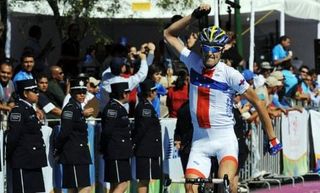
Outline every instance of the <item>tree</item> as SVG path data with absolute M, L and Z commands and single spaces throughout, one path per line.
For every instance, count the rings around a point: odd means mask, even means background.
M 113 16 L 117 13 L 124 10 L 122 8 L 129 6 L 127 1 L 115 0 L 50 0 L 27 0 L 40 4 L 44 3 L 48 3 L 52 11 L 59 34 L 60 39 L 62 40 L 64 36 L 65 30 L 70 23 L 76 23 L 80 24 L 82 30 L 79 36 L 81 40 L 86 36 L 89 31 L 93 36 L 98 37 L 104 37 L 98 27 L 97 21 L 91 18 L 93 12 L 98 13 L 100 12 L 106 14 L 109 19 L 114 17 Z M 183 13 L 183 10 L 194 6 L 195 2 L 199 2 L 192 0 L 156 0 L 156 6 L 162 9 L 175 12 L 179 14 Z M 21 5 L 21 0 L 11 0 L 10 4 L 20 3 Z

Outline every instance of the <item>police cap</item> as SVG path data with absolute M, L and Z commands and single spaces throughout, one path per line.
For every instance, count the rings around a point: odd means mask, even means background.
M 111 84 L 111 89 L 112 93 L 119 93 L 130 92 L 130 90 L 127 82 L 118 82 L 120 83 L 115 83 Z
M 76 78 L 78 79 L 71 79 L 70 82 L 70 89 L 73 90 L 85 90 L 87 89 L 86 84 L 87 86 L 87 81 L 85 79 L 81 78 Z
M 19 91 L 23 92 L 25 90 L 31 90 L 37 88 L 37 84 L 35 79 L 28 79 L 24 80 L 21 80 L 16 82 L 18 91 L 21 92 Z

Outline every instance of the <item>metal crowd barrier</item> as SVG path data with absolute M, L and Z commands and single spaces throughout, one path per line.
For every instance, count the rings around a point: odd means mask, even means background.
M 291 180 L 293 186 L 294 186 L 296 178 L 300 178 L 303 183 L 304 181 L 303 176 L 297 176 L 293 177 L 289 176 L 283 176 L 281 172 L 281 158 L 282 154 L 280 153 L 275 156 L 270 156 L 264 149 L 265 135 L 262 127 L 260 123 L 256 128 L 253 124 L 247 126 L 252 128 L 252 136 L 248 139 L 249 153 L 247 160 L 243 169 L 240 170 L 240 180 L 243 185 L 248 188 L 248 184 L 261 184 L 265 185 L 270 189 L 271 185 L 276 184 L 280 189 L 283 180 Z M 281 140 L 281 118 L 277 118 L 273 120 L 273 124 L 275 131 L 276 135 Z M 91 118 L 86 121 L 93 123 L 98 124 L 102 119 L 95 119 Z M 49 119 L 44 121 L 47 124 L 51 122 L 56 122 L 60 123 L 60 119 Z M 260 171 L 265 171 L 263 174 L 257 177 L 254 176 L 256 170 L 262 172 Z M 2 120 L 1 125 L 5 125 Z M 96 192 L 100 192 L 97 190 L 100 188 L 96 188 Z M 131 121 L 135 121 L 132 118 Z M 4 186 L 1 183 L 0 186 Z M 6 183 L 6 180 L 3 181 Z

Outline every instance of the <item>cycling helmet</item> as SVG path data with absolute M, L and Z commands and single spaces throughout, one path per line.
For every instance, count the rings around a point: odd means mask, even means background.
M 212 46 L 218 46 L 223 47 L 227 42 L 228 44 L 229 39 L 225 31 L 220 28 L 216 26 L 211 26 L 207 28 L 205 28 L 203 29 L 200 34 L 200 40 L 201 44 Z

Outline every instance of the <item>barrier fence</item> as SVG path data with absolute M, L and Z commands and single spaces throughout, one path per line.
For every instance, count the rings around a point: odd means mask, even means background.
M 313 110 L 309 111 L 305 110 L 301 113 L 296 111 L 289 112 L 289 114 L 273 120 L 274 129 L 283 144 L 283 151 L 275 156 L 271 156 L 266 152 L 267 139 L 266 139 L 261 125 L 251 124 L 247 127 L 251 129 L 251 134 L 247 141 L 250 151 L 248 158 L 243 169 L 240 170 L 240 177 L 243 184 L 258 183 L 263 183 L 269 185 L 275 183 L 281 187 L 281 179 L 289 178 L 294 182 L 295 177 L 300 177 L 311 171 L 315 174 L 320 170 L 320 133 L 320 113 Z M 166 119 L 161 119 L 162 139 L 163 145 L 163 172 L 165 176 L 173 181 L 167 191 L 176 193 L 184 192 L 184 185 L 178 182 L 183 181 L 184 177 L 179 155 L 174 146 L 174 131 L 176 123 L 176 119 L 168 118 Z M 104 182 L 104 162 L 98 150 L 99 140 L 101 129 L 100 119 L 95 120 L 88 120 L 88 138 L 90 151 L 93 163 L 90 167 L 90 177 L 92 185 L 92 192 L 100 193 L 109 188 L 108 184 Z M 53 188 L 61 188 L 61 166 L 53 161 L 51 141 L 59 133 L 59 126 L 52 128 L 43 125 L 42 129 L 43 137 L 46 144 L 48 157 L 48 166 L 43 169 L 46 192 L 53 192 Z M 10 192 L 11 183 L 7 176 L 9 172 L 6 168 L 4 153 L 5 151 L 3 130 L 0 130 L 0 159 L 0 192 Z M 150 185 L 149 192 L 156 193 L 161 190 L 160 181 L 155 179 Z M 127 192 L 136 192 L 136 182 L 132 179 L 131 188 Z M 135 176 L 135 170 L 133 167 L 133 179 Z M 132 167 L 134 164 L 134 159 L 132 159 Z M 46 120 L 49 122 L 58 120 Z

